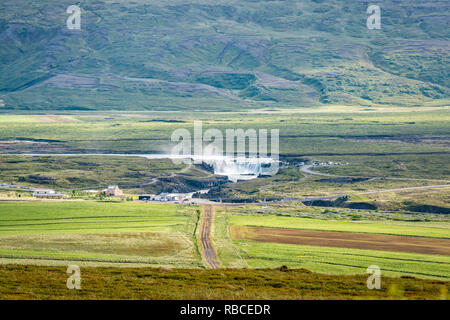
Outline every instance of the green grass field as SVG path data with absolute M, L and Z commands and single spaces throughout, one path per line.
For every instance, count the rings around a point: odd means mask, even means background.
M 313 246 L 295 245 L 249 241 L 234 241 L 236 245 L 240 250 L 242 256 L 251 268 L 274 268 L 285 265 L 291 268 L 304 268 L 314 272 L 330 274 L 364 274 L 369 266 L 376 265 L 382 270 L 382 274 L 393 277 L 410 276 L 421 278 L 430 278 L 450 281 L 450 256 L 431 255 L 356 249 Z
M 442 222 L 428 227 L 424 224 L 416 226 L 412 223 L 406 225 L 398 224 L 394 222 L 388 222 L 358 221 L 336 221 L 330 220 L 274 216 L 229 216 L 231 225 L 241 225 L 283 228 L 289 228 L 311 230 L 349 232 L 368 233 L 426 237 L 430 237 L 450 239 L 450 222 Z
M 368 250 L 291 245 L 230 239 L 229 225 L 261 225 L 322 230 L 380 233 L 448 238 L 444 225 L 432 222 L 433 227 L 426 227 L 423 222 L 412 228 L 387 220 L 360 223 L 347 221 L 335 221 L 294 217 L 243 215 L 236 215 L 243 208 L 217 208 L 212 230 L 213 244 L 223 267 L 228 269 L 201 271 L 203 264 L 196 245 L 195 232 L 198 219 L 198 207 L 173 205 L 120 202 L 66 201 L 0 202 L 0 279 L 15 277 L 15 282 L 1 280 L 0 297 L 6 299 L 61 299 L 106 299 L 110 298 L 153 299 L 301 299 L 358 299 L 363 298 L 394 299 L 438 299 L 445 298 L 450 276 L 450 257 L 444 256 Z M 82 268 L 82 291 L 74 293 L 57 284 L 67 276 L 61 266 L 76 264 Z M 383 287 L 379 292 L 368 291 L 365 286 L 366 268 L 374 264 L 382 267 Z M 283 266 L 300 269 L 282 272 L 272 269 Z M 421 279 L 434 279 L 431 283 Z
M 404 276 L 412 276 L 422 278 L 450 279 L 450 256 L 438 255 L 349 248 L 341 248 L 321 246 L 302 245 L 234 239 L 233 244 L 238 248 L 238 252 L 223 252 L 222 257 L 231 264 L 242 259 L 251 268 L 275 268 L 284 265 L 293 268 L 304 268 L 315 272 L 337 274 L 365 273 L 368 266 L 377 264 L 381 269 L 383 274 L 395 277 Z M 261 214 L 262 208 L 258 210 L 256 206 L 248 206 L 241 208 L 232 208 L 219 211 L 217 223 L 223 225 L 217 228 L 224 228 L 230 226 L 251 226 L 326 231 L 335 231 L 345 233 L 361 233 L 450 239 L 450 231 L 448 219 L 444 217 L 440 222 L 402 221 L 402 215 L 397 213 L 373 213 L 367 217 L 378 216 L 375 220 L 352 221 L 346 214 L 351 216 L 350 210 L 335 213 L 330 217 L 328 212 L 324 213 L 319 213 L 323 208 L 308 208 L 298 209 L 273 205 L 266 209 L 266 214 Z M 301 211 L 310 211 L 317 211 L 316 215 L 328 215 L 328 217 L 316 218 L 304 217 L 295 215 L 308 215 Z M 332 220 L 342 215 L 342 220 Z M 220 240 L 220 233 L 215 236 Z
M 4 202 L 0 204 L 0 248 L 2 263 L 65 264 L 69 261 L 77 261 L 89 265 L 103 264 L 127 266 L 132 265 L 151 265 L 177 267 L 200 267 L 201 263 L 194 240 L 194 232 L 198 217 L 195 207 L 182 207 L 174 205 L 162 205 L 135 203 L 116 203 L 84 201 L 66 201 L 62 202 Z

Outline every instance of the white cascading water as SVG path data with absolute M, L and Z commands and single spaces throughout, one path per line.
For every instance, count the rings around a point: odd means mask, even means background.
M 239 180 L 248 180 L 256 178 L 260 175 L 264 174 L 268 174 L 269 170 L 267 169 L 273 161 L 272 159 L 268 158 L 225 158 L 224 157 L 217 159 L 205 159 L 203 161 L 209 165 L 213 166 L 215 174 L 220 175 L 227 176 L 229 180 L 235 182 Z

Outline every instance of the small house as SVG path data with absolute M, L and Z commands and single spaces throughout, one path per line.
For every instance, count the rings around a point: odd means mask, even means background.
M 107 187 L 109 188 L 103 190 L 103 192 L 107 195 L 105 196 L 114 197 L 123 197 L 123 191 L 116 185 L 111 185 Z

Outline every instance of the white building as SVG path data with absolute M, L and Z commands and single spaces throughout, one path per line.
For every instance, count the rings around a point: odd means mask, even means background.
M 66 195 L 62 193 L 58 193 L 54 190 L 50 189 L 39 189 L 37 188 L 32 191 L 34 191 L 32 195 L 33 196 L 38 198 L 57 199 L 63 198 Z
M 97 190 L 85 190 L 82 192 L 84 192 L 88 195 L 95 195 L 99 193 L 99 191 Z
M 140 201 L 141 200 L 149 201 L 170 202 L 185 201 L 191 198 L 192 198 L 192 193 L 187 194 L 179 193 L 160 193 L 162 194 L 154 195 L 143 195 L 139 196 Z

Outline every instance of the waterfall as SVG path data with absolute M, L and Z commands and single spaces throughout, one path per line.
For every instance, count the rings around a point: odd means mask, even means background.
M 219 158 L 204 159 L 204 162 L 210 165 L 214 168 L 214 174 L 220 175 L 227 176 L 229 180 L 235 182 L 239 180 L 248 180 L 256 178 L 261 175 L 266 174 L 271 170 L 268 170 L 273 160 L 269 158 L 233 158 L 221 157 Z

